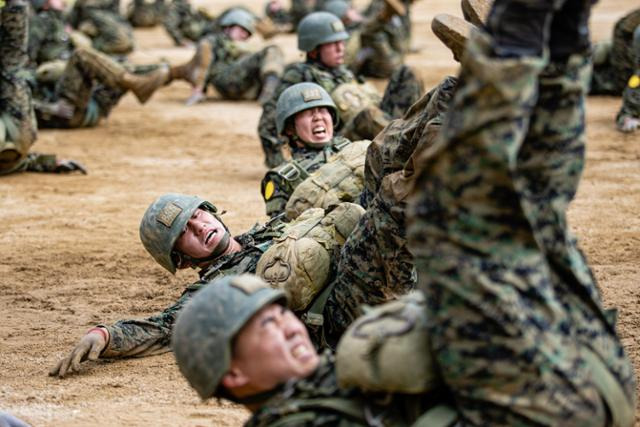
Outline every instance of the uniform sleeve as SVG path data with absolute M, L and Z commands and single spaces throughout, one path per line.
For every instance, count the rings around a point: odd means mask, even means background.
M 131 357 L 140 357 L 164 353 L 170 351 L 170 343 L 172 331 L 177 315 L 184 305 L 188 302 L 199 286 L 191 286 L 186 290 L 178 301 L 159 314 L 142 320 L 121 320 L 110 326 L 100 325 L 108 329 L 110 337 L 107 347 L 99 357 L 106 358 Z
M 28 52 L 30 66 L 35 68 L 37 66 L 40 49 L 46 35 L 46 30 L 43 26 L 41 21 L 37 15 L 33 15 L 29 22 Z
M 275 171 L 269 171 L 262 180 L 261 187 L 261 193 L 265 202 L 266 210 L 266 214 L 273 218 L 284 211 L 286 204 L 290 197 L 293 191 L 291 184 L 285 178 Z

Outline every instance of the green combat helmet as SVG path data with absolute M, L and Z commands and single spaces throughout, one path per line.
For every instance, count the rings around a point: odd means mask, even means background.
M 228 229 L 220 243 L 209 257 L 202 259 L 195 259 L 185 254 L 178 253 L 174 248 L 176 242 L 183 232 L 184 228 L 196 209 L 200 208 L 211 212 L 224 226 L 224 223 L 217 214 L 217 208 L 209 202 L 199 197 L 172 193 L 168 193 L 156 199 L 147 209 L 141 221 L 139 231 L 141 240 L 145 248 L 160 265 L 174 274 L 184 261 L 191 261 L 195 264 L 215 258 L 227 248 L 230 242 Z
M 219 389 L 219 383 L 230 367 L 232 354 L 232 343 L 236 335 L 253 315 L 269 304 L 276 303 L 286 305 L 286 298 L 283 291 L 270 288 L 263 280 L 253 275 L 246 274 L 223 277 L 212 282 L 196 293 L 192 299 L 179 313 L 173 332 L 171 346 L 180 370 L 203 400 L 214 396 L 225 397 L 223 391 Z
M 329 12 L 321 11 L 311 13 L 304 17 L 300 22 L 297 29 L 298 39 L 298 49 L 306 52 L 310 52 L 320 45 L 348 39 L 349 35 L 346 31 L 343 23 L 340 18 Z
M 349 4 L 343 0 L 331 0 L 322 5 L 322 10 L 329 12 L 340 18 L 341 20 L 350 8 Z
M 255 17 L 248 11 L 244 9 L 240 8 L 236 8 L 229 11 L 221 18 L 219 22 L 219 26 L 223 28 L 235 25 L 237 25 L 243 28 L 251 34 L 255 33 Z
M 285 129 L 287 120 L 299 112 L 316 107 L 327 107 L 330 111 L 333 117 L 333 124 L 335 128 L 338 124 L 338 118 L 336 105 L 325 89 L 315 83 L 303 82 L 291 86 L 281 93 L 277 101 L 276 108 L 276 123 L 278 135 L 282 135 Z

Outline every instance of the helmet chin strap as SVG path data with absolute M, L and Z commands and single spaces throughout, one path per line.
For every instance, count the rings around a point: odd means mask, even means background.
M 225 230 L 223 237 L 213 250 L 211 254 L 205 257 L 201 258 L 195 258 L 185 254 L 180 254 L 181 262 L 188 262 L 194 267 L 195 267 L 205 262 L 213 261 L 220 256 L 229 248 L 231 241 L 231 237 L 228 231 Z

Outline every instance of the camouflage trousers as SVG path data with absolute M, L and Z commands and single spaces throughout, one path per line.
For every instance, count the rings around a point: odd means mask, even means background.
M 453 394 L 461 417 L 471 425 L 608 425 L 631 425 L 634 419 L 635 385 L 632 366 L 625 355 L 611 319 L 605 315 L 593 276 L 566 224 L 566 209 L 575 194 L 584 163 L 584 98 L 589 78 L 589 59 L 575 54 L 563 64 L 547 64 L 539 58 L 497 59 L 488 56 L 491 41 L 485 35 L 475 31 L 468 42 L 458 88 L 436 144 L 418 155 L 419 173 L 408 211 L 408 237 L 418 273 L 419 288 L 426 294 L 431 350 L 444 382 Z
M 27 82 L 18 71 L 27 63 L 28 9 L 27 3 L 16 2 L 10 5 L 4 6 L 0 11 L 1 22 L 0 33 L 0 175 L 25 169 L 29 151 L 36 139 L 37 131 L 30 88 Z
M 330 345 L 335 346 L 347 327 L 362 314 L 362 305 L 378 305 L 396 299 L 414 289 L 416 285 L 416 279 L 412 256 L 407 249 L 406 235 L 404 221 L 404 202 L 391 200 L 378 194 L 373 200 L 342 248 L 337 269 L 336 279 L 324 309 L 325 329 L 325 337 Z
M 629 78 L 636 68 L 636 62 L 640 52 L 633 50 L 633 35 L 635 30 L 640 24 L 640 8 L 632 11 L 619 20 L 614 27 L 613 40 L 609 43 L 597 45 L 594 50 L 594 62 L 592 79 L 589 93 L 595 95 L 621 95 L 625 89 Z
M 133 51 L 134 47 L 133 31 L 130 25 L 123 19 L 119 16 L 109 11 L 101 10 L 90 10 L 87 15 L 87 19 L 80 23 L 79 28 L 89 36 L 92 40 L 92 46 L 96 49 L 107 54 L 118 55 L 128 54 Z
M 270 74 L 281 75 L 284 67 L 284 57 L 280 48 L 276 46 L 270 45 L 255 53 L 241 57 L 240 59 L 222 67 L 212 64 L 216 69 L 215 74 L 209 75 L 208 80 L 225 99 L 240 100 L 256 100 L 259 94 L 265 77 Z
M 161 0 L 155 0 L 152 4 L 144 0 L 135 0 L 129 4 L 129 8 L 127 18 L 133 27 L 152 27 L 161 23 L 164 15 L 164 2 Z
M 424 86 L 422 81 L 411 67 L 403 65 L 394 71 L 385 90 L 382 100 L 379 105 L 365 108 L 344 126 L 340 134 L 351 140 L 373 139 L 392 120 L 403 116 L 410 106 L 419 100 L 424 93 Z

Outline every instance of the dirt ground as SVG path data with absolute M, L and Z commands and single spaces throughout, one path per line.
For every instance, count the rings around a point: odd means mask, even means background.
M 196 278 L 195 271 L 182 271 L 175 278 L 158 266 L 144 250 L 138 238 L 138 222 L 149 203 L 158 195 L 170 191 L 201 195 L 229 212 L 223 218 L 235 234 L 266 218 L 258 187 L 265 170 L 256 131 L 260 108 L 255 102 L 222 102 L 213 93 L 203 105 L 184 106 L 191 87 L 179 82 L 161 89 L 147 105 L 140 106 L 132 95 L 127 95 L 106 122 L 93 129 L 62 131 L 41 131 L 35 150 L 81 161 L 89 170 L 89 175 L 49 175 L 26 173 L 0 178 L 0 410 L 8 411 L 37 426 L 175 426 L 238 426 L 249 415 L 242 408 L 225 402 L 201 402 L 179 374 L 171 354 L 145 358 L 85 363 L 81 373 L 62 380 L 46 376 L 48 371 L 93 324 L 127 318 L 141 318 L 158 312 L 178 298 L 184 286 Z M 571 224 L 590 260 L 601 287 L 606 305 L 619 307 L 619 333 L 638 371 L 640 367 L 640 214 L 640 135 L 628 136 L 615 132 L 613 121 L 620 99 L 590 98 L 588 106 L 588 162 L 578 195 L 570 210 Z M 424 0 L 414 4 L 414 45 L 421 50 L 407 58 L 410 64 L 419 67 L 428 88 L 448 73 L 455 73 L 456 65 L 448 52 L 430 31 L 430 20 L 437 12 L 460 14 L 456 0 Z M 136 31 L 137 51 L 131 58 L 136 63 L 149 63 L 165 58 L 175 64 L 189 58 L 194 49 L 174 47 L 162 28 Z M 608 39 L 615 20 L 636 5 L 636 0 L 602 0 L 595 10 L 592 23 L 594 40 Z M 284 47 L 289 61 L 301 58 L 290 35 L 272 40 Z M 208 0 L 198 3 L 216 12 L 234 3 L 227 1 Z M 260 11 L 263 2 L 244 0 L 253 10 Z

